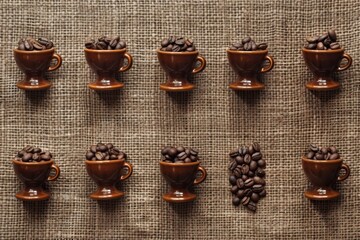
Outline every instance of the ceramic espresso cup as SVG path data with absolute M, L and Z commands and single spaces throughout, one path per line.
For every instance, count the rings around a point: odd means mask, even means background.
M 95 82 L 88 83 L 89 88 L 97 91 L 116 90 L 121 88 L 125 85 L 115 79 L 115 74 L 119 72 L 124 72 L 128 70 L 132 67 L 133 59 L 131 55 L 127 53 L 127 49 L 107 50 L 102 50 L 86 49 L 85 47 L 84 51 L 86 60 L 91 69 L 96 73 L 98 77 Z M 125 57 L 127 59 L 127 63 L 124 67 L 124 61 Z
M 14 58 L 18 67 L 19 67 L 21 71 L 25 73 L 25 78 L 17 83 L 17 87 L 24 90 L 42 90 L 50 88 L 52 84 L 45 77 L 45 73 L 48 71 L 53 71 L 57 69 L 61 66 L 62 62 L 61 56 L 55 53 L 55 48 L 45 50 L 37 51 L 29 51 L 14 49 Z M 53 66 L 50 66 L 52 59 L 56 59 L 57 63 Z
M 335 160 L 317 160 L 307 159 L 304 157 L 302 157 L 302 166 L 306 176 L 312 185 L 312 187 L 305 192 L 305 197 L 306 197 L 312 200 L 330 200 L 339 197 L 340 195 L 339 191 L 334 190 L 333 185 L 335 185 L 336 181 L 343 181 L 348 178 L 350 174 L 350 170 L 349 166 L 343 163 L 343 160 L 339 159 Z M 338 175 L 341 169 L 345 169 L 345 174 L 341 176 Z
M 335 50 L 312 50 L 303 48 L 302 53 L 303 57 L 307 66 L 314 75 L 314 78 L 306 84 L 306 87 L 311 90 L 319 90 L 317 91 L 326 90 L 332 90 L 340 88 L 340 83 L 333 78 L 333 73 L 339 71 L 343 71 L 349 68 L 352 64 L 352 59 L 350 55 L 344 53 L 344 49 L 343 48 Z M 347 59 L 346 65 L 340 66 L 341 59 Z
M 12 160 L 13 166 L 16 176 L 25 184 L 25 188 L 23 189 L 15 195 L 18 199 L 26 201 L 36 201 L 45 200 L 50 198 L 50 193 L 45 190 L 43 186 L 46 181 L 55 181 L 59 177 L 60 171 L 59 167 L 55 165 L 53 160 L 48 161 L 36 162 L 24 162 L 16 160 Z M 56 172 L 54 176 L 50 176 L 50 172 L 52 169 Z
M 206 60 L 200 56 L 198 51 L 188 52 L 169 52 L 165 51 L 157 50 L 157 55 L 161 66 L 165 72 L 167 76 L 167 82 L 160 85 L 160 90 L 171 91 L 187 91 L 192 89 L 196 86 L 188 81 L 193 74 L 196 74 L 204 70 L 206 66 Z M 195 68 L 196 62 L 200 62 L 199 66 Z
M 122 160 L 112 160 L 96 161 L 92 161 L 86 160 L 85 164 L 87 172 L 89 175 L 98 186 L 97 190 L 90 195 L 90 198 L 97 200 L 107 200 L 121 198 L 125 193 L 121 191 L 116 188 L 115 184 L 120 181 L 124 181 L 132 175 L 133 169 L 131 164 Z M 128 170 L 126 174 L 122 175 L 122 168 L 127 168 Z
M 160 169 L 161 173 L 167 182 L 170 186 L 170 191 L 163 195 L 163 199 L 168 202 L 179 203 L 184 202 L 188 202 L 192 201 L 196 199 L 196 195 L 189 190 L 193 185 L 197 185 L 201 183 L 206 179 L 207 173 L 203 167 L 199 166 L 201 162 L 181 163 L 169 163 L 160 161 Z M 196 174 L 200 171 L 202 175 L 198 178 L 196 178 Z
M 259 90 L 264 88 L 264 84 L 258 81 L 258 74 L 263 73 L 270 71 L 274 65 L 274 61 L 272 57 L 267 55 L 269 50 L 245 51 L 241 51 L 231 50 L 227 49 L 227 54 L 230 65 L 237 75 L 237 80 L 231 83 L 229 86 L 231 89 L 239 91 L 254 90 Z M 262 67 L 265 61 L 268 61 L 269 63 L 266 67 Z

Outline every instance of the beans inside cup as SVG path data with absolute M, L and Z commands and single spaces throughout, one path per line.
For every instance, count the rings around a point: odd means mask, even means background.
M 176 146 L 165 146 L 161 151 L 162 157 L 162 161 L 170 163 L 189 163 L 199 161 L 198 151 L 190 147 Z
M 229 48 L 230 50 L 243 51 L 250 51 L 263 50 L 267 49 L 268 46 L 267 43 L 262 43 L 256 44 L 254 40 L 250 37 L 247 36 L 240 41 L 238 41 L 232 44 Z
M 122 49 L 126 48 L 126 42 L 120 39 L 120 36 L 116 36 L 110 37 L 104 35 L 100 37 L 96 40 L 92 38 L 86 40 L 85 44 L 85 48 L 89 49 L 104 50 L 115 50 Z
M 306 42 L 307 42 L 304 47 L 307 49 L 316 50 L 332 50 L 341 49 L 341 45 L 336 41 L 338 40 L 337 35 L 334 29 L 331 29 L 326 32 L 312 36 L 310 36 L 306 37 Z
M 160 50 L 162 51 L 175 52 L 191 52 L 196 50 L 196 48 L 192 39 L 183 37 L 173 36 L 170 36 L 170 37 L 162 39 L 161 46 Z
M 103 144 L 105 143 L 99 143 L 95 145 L 91 145 L 87 152 L 85 156 L 87 160 L 97 161 L 110 160 L 125 160 L 128 158 L 127 157 L 126 153 L 121 150 L 117 147 L 116 147 L 111 143 Z
M 25 38 L 21 38 L 18 42 L 18 48 L 19 50 L 32 51 L 39 51 L 43 50 L 50 49 L 55 46 L 54 45 L 53 42 L 49 40 L 50 39 L 44 37 L 40 37 L 36 39 L 31 37 L 27 37 Z
M 45 150 L 44 151 L 40 148 L 34 146 L 28 145 L 18 152 L 15 158 L 15 160 L 25 162 L 34 162 L 49 161 L 52 159 L 52 155 L 49 151 Z
M 310 144 L 304 156 L 305 158 L 315 160 L 335 160 L 340 159 L 340 155 L 337 148 L 335 146 L 325 147 L 318 146 L 314 144 Z

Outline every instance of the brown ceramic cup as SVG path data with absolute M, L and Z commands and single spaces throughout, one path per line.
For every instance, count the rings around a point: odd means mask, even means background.
M 44 76 L 47 71 L 53 71 L 57 69 L 61 66 L 62 62 L 61 56 L 55 53 L 55 48 L 45 50 L 37 51 L 27 51 L 15 49 L 13 50 L 14 54 L 14 58 L 17 64 L 21 71 L 25 73 L 25 79 L 17 83 L 17 87 L 24 90 L 42 90 L 50 88 L 52 84 L 47 80 Z M 56 59 L 57 63 L 53 66 L 50 66 L 52 59 Z
M 206 66 L 206 60 L 200 56 L 198 51 L 188 52 L 169 52 L 165 51 L 157 50 L 157 55 L 161 66 L 166 73 L 167 77 L 167 82 L 160 85 L 160 90 L 171 91 L 187 91 L 192 89 L 196 86 L 188 81 L 192 74 L 196 74 L 204 70 Z M 200 62 L 200 66 L 196 67 L 195 66 L 197 62 Z
M 88 83 L 88 88 L 98 91 L 114 90 L 122 88 L 124 84 L 116 80 L 115 74 L 119 72 L 124 72 L 128 70 L 132 67 L 133 60 L 131 55 L 126 52 L 126 49 L 110 50 L 102 50 L 84 49 L 86 61 L 90 67 L 98 76 L 95 82 Z M 127 64 L 123 67 L 125 57 L 127 60 Z
M 203 167 L 199 166 L 201 162 L 183 163 L 180 164 L 176 163 L 169 163 L 160 161 L 160 170 L 163 176 L 167 182 L 170 186 L 170 191 L 162 196 L 165 201 L 175 203 L 187 202 L 192 201 L 196 199 L 196 195 L 189 190 L 193 185 L 197 185 L 201 183 L 206 179 L 207 173 Z M 196 175 L 199 170 L 202 175 L 198 178 L 196 178 Z
M 90 195 L 90 198 L 97 200 L 107 200 L 121 198 L 125 193 L 121 191 L 116 188 L 115 184 L 120 181 L 126 180 L 128 178 L 132 175 L 133 169 L 131 164 L 122 160 L 112 160 L 96 161 L 92 161 L 86 160 L 85 163 L 87 172 L 94 181 L 98 186 L 97 190 Z M 122 168 L 127 168 L 128 170 L 126 174 L 122 175 Z
M 344 53 L 344 49 L 343 48 L 335 50 L 311 50 L 303 48 L 302 53 L 306 64 L 312 73 L 314 74 L 314 78 L 306 84 L 306 87 L 311 90 L 319 90 L 317 91 L 326 90 L 331 90 L 338 89 L 340 86 L 339 82 L 335 81 L 333 77 L 333 73 L 337 71 L 343 71 L 349 68 L 352 64 L 352 59 L 350 55 Z M 339 66 L 343 58 L 347 60 L 346 64 Z
M 237 80 L 231 83 L 229 86 L 231 89 L 240 91 L 247 90 L 259 90 L 264 88 L 264 84 L 258 81 L 257 77 L 260 73 L 264 73 L 270 71 L 274 65 L 274 61 L 272 57 L 267 55 L 269 50 L 247 51 L 243 51 L 227 50 L 227 54 L 230 65 L 237 75 Z M 269 63 L 266 67 L 262 67 L 264 63 L 264 61 L 268 61 Z
M 306 197 L 312 200 L 330 200 L 339 197 L 340 195 L 339 191 L 334 190 L 333 185 L 338 181 L 343 181 L 348 178 L 350 174 L 350 170 L 349 166 L 343 163 L 343 160 L 339 159 L 335 160 L 317 160 L 307 159 L 302 156 L 302 166 L 306 176 L 312 185 L 312 187 L 305 192 L 305 197 Z M 341 169 L 345 169 L 345 174 L 341 176 L 338 175 Z
M 41 162 L 25 162 L 14 160 L 12 162 L 15 173 L 20 180 L 25 184 L 25 188 L 23 189 L 15 195 L 18 199 L 26 201 L 36 201 L 45 200 L 50 198 L 50 193 L 46 191 L 43 187 L 45 181 L 55 181 L 59 177 L 60 171 L 59 167 L 55 165 L 53 160 Z M 52 168 L 55 172 L 54 177 L 49 175 Z

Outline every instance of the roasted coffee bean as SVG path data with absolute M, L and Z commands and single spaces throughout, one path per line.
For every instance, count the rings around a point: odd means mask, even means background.
M 237 193 L 238 189 L 239 190 L 237 186 L 238 185 L 234 185 L 232 186 L 230 191 L 234 194 Z
M 252 156 L 251 156 L 253 160 L 257 161 L 261 159 L 262 158 L 262 154 L 259 152 L 254 153 Z
M 258 176 L 256 176 L 252 179 L 254 180 L 254 184 L 259 184 L 264 185 L 265 184 L 265 180 L 262 178 Z
M 126 154 L 116 147 L 111 143 L 104 144 L 102 143 L 97 143 L 99 144 L 90 146 L 88 151 L 87 151 L 85 156 L 87 160 L 99 160 L 97 161 L 106 160 L 126 160 Z
M 244 164 L 244 160 L 243 157 L 240 156 L 236 156 L 235 161 L 236 161 L 238 165 L 240 165 Z
M 236 149 L 234 150 L 229 153 L 230 157 L 234 158 L 235 157 L 239 155 L 239 153 L 238 149 Z
M 261 149 L 259 143 L 255 142 L 252 144 L 252 145 L 254 149 L 254 151 L 259 152 L 260 152 Z
M 32 162 L 32 153 L 25 153 L 23 157 L 22 156 L 22 161 L 27 162 L 29 162 L 31 160 Z
M 40 148 L 27 145 L 29 146 L 24 147 L 21 151 L 18 152 L 15 158 L 18 159 L 20 159 L 20 161 L 27 162 L 32 162 L 49 161 L 51 158 L 52 157 L 50 152 L 46 151 L 47 152 L 43 152 Z
M 240 168 L 236 168 L 233 170 L 233 174 L 238 178 L 241 177 L 242 173 L 242 170 Z
M 266 164 L 264 160 L 262 159 L 258 161 L 257 162 L 258 167 L 263 168 L 267 167 L 266 166 Z
M 256 171 L 256 175 L 260 177 L 264 177 L 265 176 L 265 172 L 262 168 L 258 168 Z
M 237 165 L 236 161 L 233 161 L 229 163 L 228 169 L 231 171 L 233 171 L 237 166 Z
M 95 155 L 96 159 L 99 160 L 103 160 L 104 159 L 104 155 L 100 152 L 96 152 Z
M 330 44 L 330 47 L 332 50 L 339 49 L 341 48 L 339 43 L 335 42 L 334 42 Z
M 233 205 L 238 206 L 240 203 L 240 199 L 238 197 L 234 197 L 232 201 Z
M 321 42 L 325 40 L 328 36 L 328 33 L 323 33 L 323 34 L 319 36 L 318 41 Z
M 175 157 L 177 155 L 177 151 L 176 148 L 172 147 L 168 150 L 168 155 L 171 157 Z
M 126 44 L 124 41 L 120 40 L 120 36 L 115 36 L 111 38 L 106 36 L 101 36 L 96 42 L 94 39 L 90 39 L 85 42 L 85 48 L 91 49 L 104 50 L 108 50 L 121 49 L 126 48 Z
M 257 48 L 260 50 L 266 50 L 268 46 L 267 43 L 261 43 L 257 45 Z
M 239 154 L 240 152 L 242 156 L 246 156 L 244 155 L 248 154 L 248 148 L 246 146 L 242 146 L 239 150 Z
M 249 204 L 250 200 L 250 198 L 246 196 L 247 197 L 243 197 L 242 201 L 241 199 L 241 204 L 245 206 L 248 204 Z
M 316 153 L 315 156 L 316 159 L 319 160 L 325 160 L 324 155 L 321 153 Z
M 236 192 L 236 196 L 241 199 L 246 195 L 246 190 L 242 189 L 240 189 Z
M 336 42 L 337 38 L 337 36 L 334 29 L 330 29 L 328 32 L 328 34 L 330 38 L 333 42 Z
M 334 153 L 330 155 L 329 160 L 335 160 L 340 159 L 340 155 L 338 153 Z
M 263 185 L 257 184 L 252 186 L 252 191 L 256 193 L 259 193 L 264 189 Z
M 250 164 L 251 160 L 251 156 L 248 154 L 247 153 L 244 157 L 244 163 L 246 164 Z
M 35 39 L 31 37 L 27 37 L 24 39 L 20 39 L 20 41 L 18 43 L 18 49 L 23 50 L 31 51 L 34 50 L 39 51 L 52 48 L 53 47 L 53 43 L 49 40 L 48 39 L 43 37 L 39 37 L 38 39 Z
M 330 38 L 328 38 L 330 37 L 326 38 L 323 42 L 326 47 L 330 47 L 330 45 L 332 42 Z
M 179 52 L 181 49 L 182 48 L 178 45 L 174 45 L 172 49 L 173 52 Z
M 252 171 L 249 171 L 248 173 L 248 177 L 254 177 L 255 175 L 256 174 Z
M 250 179 L 247 179 L 244 183 L 247 188 L 249 188 L 253 186 L 254 184 L 254 180 L 252 178 L 248 178 Z
M 35 50 L 42 50 L 46 48 L 46 47 L 35 41 L 32 43 Z
M 263 189 L 259 194 L 260 197 L 265 197 L 267 193 L 265 189 Z
M 247 175 L 249 171 L 249 166 L 247 165 L 243 165 L 241 169 L 242 174 Z
M 255 202 L 256 204 L 260 199 L 260 198 L 259 194 L 255 193 L 251 193 L 253 194 L 250 196 L 251 201 Z
M 32 153 L 34 149 L 35 148 L 29 145 L 27 146 L 23 149 L 23 150 L 28 153 Z
M 324 50 L 324 44 L 322 42 L 318 42 L 317 45 L 316 49 L 319 50 Z
M 252 171 L 255 171 L 257 168 L 257 162 L 255 161 L 251 161 L 249 165 L 249 169 Z
M 17 157 L 21 157 L 20 158 L 26 153 L 24 152 L 26 151 L 22 150 L 18 152 Z
M 306 36 L 306 41 L 309 43 L 317 43 L 319 39 L 319 36 L 308 36 L 307 38 Z
M 248 36 L 242 39 L 242 44 L 243 44 L 247 43 L 251 41 L 251 38 Z
M 316 43 L 311 43 L 307 45 L 306 48 L 309 49 L 316 49 L 317 45 Z
M 40 156 L 38 153 L 35 153 L 32 155 L 32 159 L 35 161 L 41 161 Z
M 308 152 L 306 155 L 307 160 L 308 159 L 312 159 L 315 155 L 315 153 L 311 151 L 312 152 Z
M 39 157 L 41 157 L 41 160 L 47 161 L 51 159 L 50 155 L 46 154 L 43 154 Z
M 187 163 L 194 162 L 189 158 L 188 157 L 184 159 L 184 162 Z
M 257 208 L 256 203 L 250 201 L 246 206 L 248 209 L 254 212 L 258 209 Z
M 198 156 L 198 152 L 194 149 L 190 148 L 185 148 L 181 146 L 173 147 L 169 146 L 165 146 L 161 151 L 162 156 L 167 160 L 174 162 L 177 161 L 175 162 L 182 163 L 180 162 L 186 163 L 195 162 L 199 160 Z M 230 162 L 228 167 L 232 172 L 236 167 L 237 165 L 235 161 L 231 162 Z
M 335 146 L 331 146 L 329 149 L 331 153 L 337 153 L 338 151 L 336 147 Z
M 109 150 L 113 148 L 113 144 L 109 143 L 107 144 L 106 145 L 107 149 L 109 149 Z
M 34 148 L 33 149 L 33 153 L 41 153 L 41 149 L 36 147 Z
M 231 185 L 235 185 L 237 181 L 236 177 L 233 175 L 232 174 L 229 178 L 229 181 Z
M 242 180 L 245 181 L 249 178 L 248 176 L 244 174 L 244 175 L 241 176 Z
M 237 49 L 238 48 L 242 48 L 243 46 L 243 44 L 239 42 L 236 42 L 231 45 Z
M 240 189 L 244 188 L 245 184 L 245 182 L 240 178 L 236 180 L 236 184 L 239 189 Z
M 251 50 L 253 51 L 257 50 L 257 46 L 255 42 L 253 40 L 251 43 Z
M 177 158 L 181 159 L 179 160 L 184 160 L 187 156 L 185 152 L 180 152 L 177 156 Z
M 88 151 L 86 154 L 86 158 L 87 160 L 91 160 L 94 156 L 94 153 L 92 151 Z
M 91 152 L 96 153 L 97 149 L 97 146 L 96 145 L 92 145 L 90 148 L 90 150 Z
M 250 51 L 251 49 L 251 43 L 248 42 L 244 44 L 244 50 L 246 51 Z

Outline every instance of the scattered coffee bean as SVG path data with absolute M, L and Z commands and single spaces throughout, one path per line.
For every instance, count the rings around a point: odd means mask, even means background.
M 87 151 L 85 156 L 87 160 L 97 161 L 110 160 L 126 160 L 127 158 L 126 154 L 122 151 L 113 145 L 114 144 L 108 143 L 109 144 L 98 143 L 98 144 L 90 146 L 88 151 Z
M 260 151 L 260 146 L 258 143 L 254 143 L 249 146 L 242 146 L 230 152 L 231 161 L 230 162 L 228 168 L 231 173 L 229 178 L 229 182 L 232 186 L 231 191 L 234 194 L 233 203 L 236 207 L 241 204 L 248 207 L 251 211 L 256 211 L 257 208 L 256 205 L 259 200 L 267 194 L 264 188 L 266 183 L 264 179 L 265 175 L 265 171 L 262 169 L 266 167 L 266 162 L 262 159 L 262 155 Z M 249 39 L 244 39 L 245 44 L 251 43 L 251 39 L 247 41 Z
M 27 37 L 25 38 L 21 38 L 18 42 L 18 49 L 20 50 L 31 51 L 35 51 L 33 50 L 39 51 L 49 49 L 53 47 L 53 45 L 52 41 L 48 40 L 49 39 L 42 37 L 37 38 L 39 39 L 35 39 L 31 37 Z
M 37 161 L 35 162 L 47 161 L 51 160 L 52 156 L 52 154 L 51 153 L 47 151 L 43 151 L 39 148 L 28 145 L 18 152 L 15 158 L 16 160 L 26 162 L 32 162 Z
M 105 36 L 101 36 L 96 40 L 91 38 L 91 39 L 86 40 L 85 44 L 85 48 L 89 49 L 104 50 L 113 50 L 122 49 L 126 48 L 126 44 L 124 41 L 120 40 L 120 36 L 115 36 L 111 37 Z
M 171 36 L 168 38 L 164 38 L 161 42 L 161 46 L 160 50 L 163 51 L 182 52 L 191 52 L 196 50 L 194 43 L 193 45 L 193 40 L 182 37 Z
M 306 45 L 304 47 L 308 49 L 317 50 L 331 50 L 340 49 L 341 47 L 339 43 L 337 41 L 337 37 L 334 29 L 330 29 L 328 32 L 324 33 L 319 36 L 310 36 L 306 37 L 306 41 L 307 41 Z
M 340 159 L 340 154 L 339 154 L 337 149 L 335 146 L 327 147 L 319 147 L 314 144 L 310 144 L 308 149 L 304 156 L 306 159 L 319 160 L 335 160 Z
M 251 39 L 251 37 L 245 37 L 240 41 L 233 43 L 229 48 L 230 50 L 245 51 L 250 51 L 263 50 L 267 49 L 268 45 L 265 43 L 256 44 L 254 40 Z
M 165 146 L 161 151 L 161 155 L 163 156 L 162 161 L 164 161 L 174 163 L 187 163 L 199 161 L 198 155 L 198 151 L 197 151 L 192 148 L 186 148 L 182 146 L 172 147 L 174 146 Z M 234 162 L 230 162 L 228 167 L 232 170 L 230 171 L 235 170 L 235 169 L 237 165 L 235 161 Z M 234 182 L 235 184 L 236 182 L 236 178 Z

